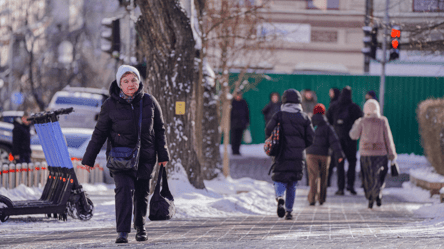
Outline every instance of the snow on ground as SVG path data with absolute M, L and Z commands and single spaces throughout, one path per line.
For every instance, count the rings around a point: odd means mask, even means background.
M 246 178 L 236 179 L 220 177 L 209 181 L 205 181 L 206 189 L 201 190 L 195 189 L 188 181 L 183 170 L 170 175 L 169 183 L 170 189 L 175 199 L 176 211 L 175 218 L 210 217 L 233 217 L 245 215 L 275 215 L 276 203 L 274 199 L 274 191 L 271 183 Z M 93 217 L 88 223 L 68 217 L 68 222 L 44 218 L 44 215 L 22 216 L 12 216 L 10 221 L 0 225 L 0 234 L 16 230 L 25 230 L 38 232 L 61 230 L 77 230 L 110 227 L 115 227 L 115 218 L 114 185 L 98 184 L 94 185 L 88 184 L 83 184 L 84 188 L 94 201 L 95 208 Z M 412 212 L 417 216 L 435 219 L 425 221 L 431 224 L 441 224 L 444 220 L 444 204 L 439 203 L 439 199 L 436 195 L 431 198 L 429 192 L 421 189 L 406 181 L 401 188 L 391 188 L 383 190 L 384 195 L 393 195 L 403 199 L 408 202 L 423 203 L 425 205 L 412 205 Z M 0 187 L 0 194 L 14 200 L 38 199 L 42 192 L 42 188 L 29 188 L 22 185 L 10 191 Z M 424 157 L 413 155 L 399 155 L 398 162 L 402 172 L 410 169 L 429 168 L 429 165 Z M 241 150 L 242 156 L 264 156 L 263 145 L 242 145 Z

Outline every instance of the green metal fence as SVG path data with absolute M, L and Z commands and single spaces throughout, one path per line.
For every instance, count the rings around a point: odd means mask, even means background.
M 286 89 L 293 88 L 300 91 L 307 88 L 315 91 L 318 98 L 318 103 L 323 103 L 328 109 L 329 103 L 329 98 L 328 93 L 330 88 L 335 87 L 341 89 L 348 85 L 352 87 L 352 98 L 354 102 L 363 107 L 365 99 L 365 93 L 370 90 L 374 90 L 379 97 L 379 76 L 373 76 L 329 75 L 297 75 L 275 74 L 267 74 L 268 77 L 264 78 L 257 86 L 256 88 L 244 93 L 244 98 L 249 103 L 251 126 L 250 127 L 254 144 L 263 143 L 265 139 L 264 129 L 265 123 L 261 110 L 269 101 L 269 94 L 272 92 L 278 92 L 282 95 Z M 416 117 L 416 109 L 419 103 L 427 98 L 444 96 L 444 78 L 426 77 L 408 77 L 388 76 L 386 79 L 386 85 L 384 115 L 388 118 L 393 134 L 396 147 L 398 153 L 413 153 L 422 155 L 423 151 L 421 146 Z M 231 74 L 231 80 L 236 80 L 238 76 L 237 74 Z M 251 77 L 249 80 L 254 81 Z

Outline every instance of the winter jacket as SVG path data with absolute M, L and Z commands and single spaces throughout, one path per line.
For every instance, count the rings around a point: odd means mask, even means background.
M 379 115 L 379 103 L 373 99 L 367 101 L 364 107 L 365 117 L 356 120 L 349 134 L 352 140 L 360 139 L 359 147 L 361 156 L 380 156 L 387 155 L 389 160 L 394 160 L 397 156 L 392 134 L 387 118 Z
M 234 99 L 232 100 L 231 119 L 231 129 L 246 129 L 249 123 L 250 123 L 249 116 L 249 110 L 247 102 L 243 99 L 242 99 L 238 101 Z
M 327 121 L 326 117 L 321 114 L 314 114 L 312 118 L 312 122 L 315 130 L 315 135 L 313 143 L 310 147 L 307 148 L 306 153 L 308 154 L 328 156 L 329 154 L 329 148 L 332 148 L 335 154 L 336 158 L 344 158 L 345 156 L 342 150 L 340 142 L 333 128 Z
M 271 100 L 262 110 L 262 114 L 264 115 L 265 123 L 266 124 L 270 121 L 272 117 L 276 112 L 280 111 L 281 103 L 282 102 L 273 103 Z
M 161 110 L 157 101 L 153 96 L 143 93 L 143 85 L 140 81 L 139 90 L 135 93 L 135 97 L 130 104 L 119 96 L 120 90 L 115 80 L 110 87 L 110 97 L 102 105 L 98 120 L 82 161 L 84 165 L 92 166 L 104 142 L 108 137 L 108 144 L 106 154 L 108 156 L 111 147 L 128 147 L 133 148 L 136 146 L 138 138 L 138 125 L 140 106 L 140 98 L 143 98 L 142 130 L 141 139 L 140 159 L 137 173 L 137 177 L 141 179 L 149 179 L 153 168 L 156 162 L 156 155 L 158 162 L 169 161 L 169 153 L 166 140 L 164 123 Z
M 16 118 L 13 122 L 14 127 L 12 133 L 13 144 L 12 145 L 12 154 L 13 156 L 17 155 L 21 156 L 22 155 L 31 155 L 30 140 L 31 135 L 30 134 L 30 127 L 29 125 L 25 125 L 21 120 L 21 118 Z
M 302 108 L 303 112 L 307 113 L 309 116 L 310 118 L 313 114 L 313 111 L 314 107 L 317 103 L 317 97 L 315 93 L 316 92 L 311 91 L 312 95 L 312 99 L 311 100 L 307 100 L 305 97 L 305 91 L 303 91 L 301 92 L 302 98 Z
M 338 100 L 340 95 L 340 90 L 336 88 L 332 88 L 334 93 L 334 97 L 330 99 L 330 105 Z
M 339 100 L 331 104 L 326 114 L 328 121 L 334 128 L 336 133 L 341 140 L 343 139 L 350 140 L 349 133 L 355 121 L 364 115 L 360 107 L 356 104 L 352 102 L 351 95 L 351 89 L 347 87 L 342 90 Z
M 272 181 L 287 182 L 297 181 L 302 179 L 303 166 L 303 162 L 305 158 L 305 149 L 313 143 L 314 135 L 314 131 L 310 119 L 307 114 L 302 112 L 301 109 L 300 104 L 288 103 L 283 105 L 280 112 L 274 114 L 272 118 L 266 127 L 266 135 L 268 138 L 278 122 L 280 123 L 283 131 L 283 148 L 278 156 L 274 158 L 274 161 L 272 171 Z M 278 120 L 280 116 L 282 120 Z

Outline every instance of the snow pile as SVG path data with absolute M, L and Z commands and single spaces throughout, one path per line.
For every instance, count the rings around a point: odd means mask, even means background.
M 409 174 L 417 179 L 418 179 L 430 182 L 435 182 L 444 183 L 444 176 L 439 174 L 435 172 L 434 168 L 430 167 L 422 167 L 424 168 L 416 169 L 410 169 Z
M 14 201 L 29 200 L 35 200 L 39 199 L 43 191 L 43 188 L 33 187 L 26 187 L 23 183 L 16 188 L 8 190 L 4 188 L 0 188 L 0 195 L 1 195 L 5 196 Z
M 225 178 L 221 176 L 210 181 L 204 181 L 206 188 L 202 190 L 196 189 L 190 184 L 184 172 L 177 172 L 170 177 L 169 184 L 170 190 L 175 199 L 176 213 L 175 217 L 179 218 L 198 217 L 222 217 L 261 214 L 272 215 L 275 208 L 274 191 L 273 185 L 264 181 L 253 180 L 249 178 L 233 179 L 231 177 Z

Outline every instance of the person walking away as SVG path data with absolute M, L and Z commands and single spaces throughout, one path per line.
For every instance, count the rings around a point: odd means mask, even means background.
M 327 181 L 328 169 L 330 160 L 329 151 L 329 147 L 333 150 L 339 162 L 342 162 L 344 155 L 338 138 L 332 126 L 327 121 L 326 117 L 324 116 L 325 112 L 325 106 L 322 104 L 317 104 L 314 109 L 312 121 L 315 131 L 315 135 L 313 143 L 306 151 L 307 155 L 307 164 L 309 179 L 309 183 L 310 187 L 308 197 L 308 201 L 311 206 L 314 206 L 317 198 L 321 206 L 326 200 Z
M 275 92 L 274 92 L 270 94 L 270 102 L 262 109 L 262 113 L 264 116 L 265 122 L 265 126 L 269 122 L 272 117 L 276 112 L 280 111 L 281 104 L 280 97 L 279 93 Z
M 302 106 L 303 112 L 305 112 L 311 118 L 313 114 L 313 111 L 314 107 L 317 103 L 317 97 L 314 91 L 311 91 L 310 89 L 306 89 L 301 92 L 302 96 Z
M 365 96 L 365 101 L 369 100 L 370 99 L 376 99 L 374 100 L 378 101 L 377 95 L 376 95 L 375 91 L 371 90 L 367 92 Z
M 31 163 L 31 153 L 30 140 L 31 136 L 30 131 L 30 126 L 31 122 L 27 120 L 28 116 L 27 112 L 24 112 L 24 114 L 22 117 L 14 119 L 13 123 L 14 127 L 12 133 L 12 154 L 16 163 Z
M 289 220 L 292 219 L 292 214 L 296 191 L 296 186 L 303 176 L 303 169 L 305 166 L 305 149 L 313 143 L 314 133 L 310 118 L 302 110 L 301 102 L 302 100 L 301 94 L 295 89 L 288 89 L 283 93 L 281 111 L 275 114 L 267 125 L 265 131 L 268 138 L 278 123 L 282 129 L 280 152 L 277 156 L 273 158 L 273 164 L 270 170 L 273 173 L 271 177 L 274 182 L 274 186 L 278 205 L 277 210 L 277 214 L 280 218 L 284 217 Z
M 397 156 L 392 134 L 387 118 L 380 115 L 379 103 L 375 99 L 370 99 L 365 103 L 364 108 L 365 116 L 356 120 L 349 134 L 352 140 L 360 139 L 360 160 L 365 196 L 368 200 L 368 208 L 372 208 L 375 201 L 378 207 L 382 205 L 382 190 L 385 184 L 385 179 L 388 169 L 388 160 L 394 161 Z
M 352 91 L 350 86 L 346 86 L 342 90 L 338 101 L 332 104 L 327 112 L 327 118 L 330 124 L 333 124 L 334 129 L 340 140 L 341 146 L 344 152 L 349 165 L 347 173 L 347 189 L 351 194 L 356 195 L 356 192 L 354 188 L 354 184 L 356 175 L 355 171 L 356 163 L 357 143 L 349 137 L 349 133 L 355 121 L 364 115 L 360 107 L 356 104 L 352 102 Z M 344 195 L 345 181 L 344 161 L 337 164 L 338 190 L 335 194 L 338 195 Z
M 327 186 L 330 187 L 331 185 L 331 179 L 333 172 L 333 170 L 336 166 L 336 159 L 334 153 L 333 154 L 330 148 L 329 153 L 331 156 L 331 157 L 328 174 L 328 179 Z M 330 106 L 335 102 L 337 101 L 340 95 L 340 90 L 337 88 L 331 88 L 329 91 L 330 102 L 329 106 Z M 329 123 L 332 125 L 334 124 Z
M 249 110 L 247 102 L 242 98 L 242 92 L 238 90 L 232 102 L 231 117 L 231 137 L 232 155 L 240 155 L 240 148 L 242 140 L 243 132 L 248 126 L 250 121 L 249 118 Z
M 126 147 L 133 148 L 138 144 L 140 107 L 143 110 L 142 117 L 140 157 L 137 170 L 125 171 L 110 170 L 116 186 L 115 191 L 116 228 L 118 235 L 115 243 L 128 243 L 128 234 L 131 230 L 132 211 L 134 215 L 133 224 L 136 231 L 136 241 L 144 241 L 148 240 L 145 224 L 147 214 L 149 191 L 149 183 L 152 171 L 157 161 L 161 165 L 165 167 L 170 158 L 165 133 L 165 127 L 160 106 L 154 96 L 144 93 L 139 71 L 134 67 L 127 65 L 122 65 L 117 69 L 116 80 L 111 83 L 109 90 L 110 96 L 102 105 L 98 120 L 83 158 L 82 163 L 89 171 L 104 143 L 108 138 L 106 154 L 108 158 L 111 147 Z M 142 98 L 142 106 L 139 105 Z

